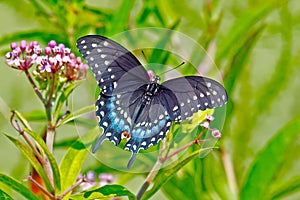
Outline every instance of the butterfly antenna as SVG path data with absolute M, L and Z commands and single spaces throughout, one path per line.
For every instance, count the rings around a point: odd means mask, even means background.
M 184 62 L 183 62 L 177 66 L 176 67 L 171 69 L 159 74 L 158 76 L 159 76 L 166 73 L 176 69 L 180 67 L 186 63 Z

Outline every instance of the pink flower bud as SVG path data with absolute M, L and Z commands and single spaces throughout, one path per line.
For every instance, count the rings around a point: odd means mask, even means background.
M 91 171 L 87 172 L 87 173 L 86 177 L 88 182 L 94 182 L 95 181 L 96 173 L 94 171 Z
M 78 69 L 81 70 L 88 70 L 88 65 L 82 63 L 78 65 Z
M 82 63 L 82 61 L 81 57 L 77 57 L 76 60 L 77 63 Z
M 218 139 L 221 138 L 221 132 L 217 129 L 213 129 L 212 131 L 212 135 L 213 137 Z
M 13 51 L 16 47 L 17 49 L 17 43 L 16 42 L 12 42 L 11 44 L 11 48 Z
M 48 44 L 48 47 L 53 48 L 56 46 L 56 41 L 55 40 L 51 40 Z
M 209 129 L 209 122 L 206 121 L 199 126 L 202 126 L 204 128 Z
M 74 53 L 72 53 L 69 55 L 70 59 L 74 59 L 76 56 L 75 57 Z
M 20 48 L 23 52 L 26 48 L 26 40 L 21 40 L 20 44 Z
M 48 47 L 45 47 L 44 52 L 47 56 L 48 55 L 51 53 L 51 49 L 48 45 Z
M 210 122 L 214 120 L 214 117 L 211 115 L 207 115 L 206 118 L 207 121 Z
M 65 45 L 60 43 L 58 46 L 60 49 L 62 53 L 63 51 L 63 50 L 65 47 Z

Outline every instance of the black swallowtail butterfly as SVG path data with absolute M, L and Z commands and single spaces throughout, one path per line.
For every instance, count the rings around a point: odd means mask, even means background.
M 96 103 L 96 115 L 99 121 L 99 126 L 104 129 L 102 136 L 100 136 L 92 150 L 94 152 L 98 149 L 103 140 L 107 139 L 113 142 L 117 147 L 124 136 L 129 138 L 124 148 L 133 152 L 127 166 L 129 168 L 132 164 L 137 154 L 140 149 L 147 149 L 151 144 L 156 145 L 159 141 L 165 137 L 170 128 L 172 122 L 179 122 L 188 118 L 198 111 L 222 106 L 227 102 L 227 94 L 223 86 L 219 83 L 209 78 L 198 76 L 188 76 L 172 79 L 164 82 L 160 85 L 158 75 L 151 79 L 146 70 L 133 54 L 117 43 L 105 37 L 96 35 L 89 35 L 78 39 L 77 46 L 79 50 L 88 63 L 92 70 L 100 88 L 101 92 Z

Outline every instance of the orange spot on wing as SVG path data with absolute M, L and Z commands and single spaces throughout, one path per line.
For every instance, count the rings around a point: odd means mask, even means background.
M 129 134 L 127 130 L 125 130 L 121 133 L 125 136 L 123 137 L 130 138 L 131 138 L 131 134 Z

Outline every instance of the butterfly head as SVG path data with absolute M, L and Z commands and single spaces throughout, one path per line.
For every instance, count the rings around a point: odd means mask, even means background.
M 153 76 L 151 80 L 151 83 L 155 83 L 159 84 L 160 82 L 160 77 L 158 76 Z

